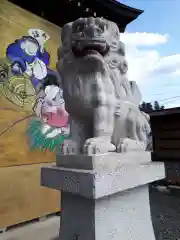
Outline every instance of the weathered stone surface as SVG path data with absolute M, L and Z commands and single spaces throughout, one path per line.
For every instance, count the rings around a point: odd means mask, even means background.
M 122 154 L 112 153 L 101 154 L 89 156 L 83 155 L 62 155 L 58 154 L 56 160 L 56 166 L 61 167 L 77 169 L 92 170 L 96 170 L 104 168 L 113 169 L 117 168 L 118 165 L 123 166 L 121 165 L 128 164 L 135 165 L 143 163 L 151 162 L 151 153 L 143 152 L 138 152 L 134 151 L 136 152 L 127 152 Z
M 126 190 L 145 184 L 164 178 L 165 174 L 164 169 L 164 164 L 157 162 L 150 162 L 150 153 L 146 152 L 147 153 L 135 153 L 136 159 L 134 162 L 133 153 L 122 154 L 113 153 L 106 155 L 97 155 L 93 157 L 89 156 L 81 156 L 79 161 L 77 156 L 63 156 L 64 161 L 63 163 L 63 167 L 54 166 L 50 167 L 43 167 L 41 171 L 41 181 L 42 185 L 55 189 L 57 189 L 76 194 L 86 197 L 91 198 L 98 198 L 116 193 L 117 192 Z M 92 160 L 94 161 L 94 165 L 92 164 Z M 102 161 L 104 157 L 105 161 Z
M 127 75 L 128 65 L 125 56 L 125 46 L 120 40 L 120 33 L 116 24 L 102 18 L 81 18 L 64 26 L 62 30 L 62 44 L 58 53 L 59 60 L 57 64 L 57 68 L 61 78 L 60 84 L 62 89 L 66 107 L 71 119 L 71 139 L 77 143 L 77 153 L 84 153 L 88 155 L 110 152 L 114 151 L 118 152 L 135 151 L 143 151 L 147 149 L 150 131 L 148 115 L 140 111 L 138 106 L 141 100 L 141 94 L 135 82 L 128 81 Z

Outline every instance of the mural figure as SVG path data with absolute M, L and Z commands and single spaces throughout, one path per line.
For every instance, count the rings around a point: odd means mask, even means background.
M 24 36 L 19 39 L 18 39 L 13 43 L 8 46 L 7 49 L 6 55 L 8 59 L 12 62 L 11 66 L 13 75 L 21 75 L 25 73 L 30 77 L 33 85 L 36 88 L 40 81 L 46 77 L 47 73 L 47 66 L 49 65 L 50 57 L 49 53 L 45 50 L 44 46 L 45 42 L 49 39 L 49 37 L 44 31 L 37 29 L 32 29 L 28 30 L 29 36 Z
M 5 59 L 0 59 L 0 95 L 2 95 L 12 103 L 18 107 L 20 107 L 20 110 L 31 112 L 36 100 L 36 92 L 29 78 L 26 74 L 19 75 L 17 76 L 12 73 L 11 67 L 11 63 L 8 59 L 4 58 Z
M 51 83 L 48 78 L 48 81 L 43 84 L 37 96 L 36 104 L 34 106 L 34 111 L 38 118 L 35 118 L 30 121 L 28 129 L 28 135 L 31 143 L 31 147 L 40 148 L 47 148 L 47 147 L 51 150 L 57 149 L 64 140 L 69 138 L 70 132 L 70 126 L 68 116 L 69 116 L 65 108 L 62 90 L 56 85 Z M 51 79 L 56 76 L 52 75 Z
M 58 76 L 56 72 L 48 68 L 50 59 L 50 55 L 45 48 L 45 44 L 50 37 L 44 31 L 37 29 L 30 29 L 28 32 L 29 36 L 24 36 L 16 40 L 12 43 L 8 45 L 6 52 L 6 58 L 0 60 L 0 94 L 22 110 L 28 112 L 27 118 L 19 119 L 13 123 L 6 129 L 0 133 L 0 137 L 11 128 L 23 121 L 29 119 L 27 129 L 28 142 L 30 143 L 30 148 L 47 149 L 51 151 L 60 149 L 65 139 L 69 139 L 70 135 L 70 127 L 68 115 L 65 107 L 62 90 L 59 88 L 57 80 Z

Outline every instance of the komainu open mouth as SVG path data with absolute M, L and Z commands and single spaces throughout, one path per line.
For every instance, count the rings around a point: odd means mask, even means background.
M 104 56 L 108 53 L 109 49 L 109 45 L 104 41 L 92 41 L 78 40 L 76 41 L 72 41 L 72 51 L 76 58 L 77 57 L 84 57 L 88 55 L 99 55 Z

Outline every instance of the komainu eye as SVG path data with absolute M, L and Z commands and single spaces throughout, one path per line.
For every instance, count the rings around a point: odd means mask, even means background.
M 76 33 L 83 32 L 85 27 L 85 25 L 83 24 L 78 24 L 75 29 L 75 31 Z

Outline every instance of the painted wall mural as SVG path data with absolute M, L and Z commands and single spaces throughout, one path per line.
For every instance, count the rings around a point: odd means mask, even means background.
M 30 148 L 47 149 L 51 151 L 59 149 L 64 140 L 70 138 L 70 125 L 68 119 L 68 114 L 65 108 L 62 89 L 58 87 L 58 76 L 56 72 L 49 68 L 50 56 L 45 46 L 50 38 L 47 33 L 40 29 L 29 29 L 27 36 L 21 37 L 8 45 L 6 49 L 6 56 L 2 59 L 0 59 L 0 94 L 5 97 L 9 101 L 18 107 L 20 111 L 24 111 L 29 112 L 27 116 L 14 122 L 0 133 L 0 137 L 16 125 L 28 118 L 29 119 L 27 129 L 27 138 Z

